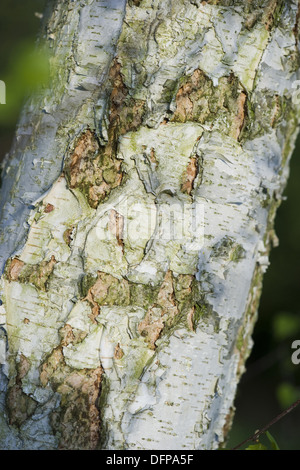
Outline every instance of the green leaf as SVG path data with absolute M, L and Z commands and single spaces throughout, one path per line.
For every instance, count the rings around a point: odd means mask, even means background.
M 268 448 L 261 443 L 259 442 L 255 444 L 253 444 L 248 446 L 245 450 L 268 450 Z
M 280 450 L 280 449 L 276 441 L 272 435 L 267 431 L 266 430 L 266 435 L 268 439 L 271 444 L 272 450 Z

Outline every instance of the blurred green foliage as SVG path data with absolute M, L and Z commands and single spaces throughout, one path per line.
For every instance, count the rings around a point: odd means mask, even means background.
M 270 433 L 269 431 L 265 431 L 267 432 L 265 434 L 268 440 L 268 445 L 266 445 L 261 442 L 261 437 L 260 440 L 253 444 L 248 445 L 248 447 L 244 449 L 247 450 L 280 450 L 280 449 L 275 439 Z
M 284 381 L 280 383 L 279 384 L 276 390 L 276 395 L 279 403 L 282 409 L 286 409 L 287 408 L 300 398 L 300 389 L 291 383 L 289 382 L 284 382 Z
M 300 202 L 299 186 L 300 174 L 300 137 L 292 159 L 289 183 L 285 193 L 288 198 L 279 209 L 276 221 L 276 231 L 280 241 L 280 246 L 271 252 L 271 264 L 265 276 L 263 293 L 259 310 L 259 318 L 254 333 L 254 346 L 253 351 L 247 363 L 247 373 L 243 376 L 238 392 L 236 402 L 236 414 L 227 448 L 231 448 L 250 436 L 257 429 L 263 426 L 299 397 L 300 383 L 300 367 L 291 363 L 291 343 L 296 339 L 300 339 L 300 307 L 299 302 L 300 280 L 300 216 L 299 212 Z M 6 105 L 0 105 L 0 159 L 9 150 L 22 103 L 30 91 L 46 84 L 48 79 L 47 56 L 35 52 L 35 39 L 40 26 L 40 20 L 34 12 L 43 12 L 47 0 L 1 0 L 0 29 L 0 79 L 6 82 Z M 300 406 L 273 426 L 272 430 L 282 449 L 300 449 Z M 268 443 L 272 445 L 270 438 L 267 434 L 267 442 L 259 445 L 268 448 Z
M 1 156 L 3 156 L 3 145 L 6 152 L 18 119 L 21 107 L 27 96 L 38 87 L 46 85 L 48 78 L 48 62 L 47 57 L 44 52 L 39 52 L 36 48 L 36 40 L 41 21 L 37 13 L 42 13 L 46 4 L 46 0 L 1 0 L 0 11 L 0 79 L 5 82 L 6 88 L 6 105 L 0 105 L 0 122 Z
M 300 334 L 300 316 L 295 313 L 280 311 L 275 314 L 272 321 L 273 337 L 276 342 L 280 342 L 294 337 Z
M 6 105 L 0 107 L 0 126 L 12 126 L 16 121 L 25 98 L 38 89 L 47 85 L 49 78 L 49 63 L 47 55 L 44 51 L 42 52 L 35 48 L 31 41 L 27 40 L 22 43 L 20 47 L 15 50 L 10 59 L 6 73 L 1 76 L 6 85 Z

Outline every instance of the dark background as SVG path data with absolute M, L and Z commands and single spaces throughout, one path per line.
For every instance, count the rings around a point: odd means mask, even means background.
M 291 345 L 293 341 L 300 338 L 300 307 L 299 302 L 300 282 L 300 219 L 299 215 L 300 199 L 300 139 L 292 158 L 289 182 L 285 192 L 286 199 L 279 208 L 276 220 L 276 231 L 281 244 L 271 252 L 271 264 L 265 276 L 263 292 L 259 310 L 259 318 L 254 331 L 254 347 L 251 355 L 247 362 L 247 371 L 244 375 L 239 386 L 235 404 L 236 412 L 227 448 L 231 448 L 250 436 L 258 429 L 265 425 L 300 397 L 300 365 L 293 365 L 291 361 Z M 41 21 L 34 12 L 42 13 L 47 0 L 1 0 L 0 19 L 0 79 L 5 81 L 7 89 L 7 105 L 0 105 L 0 159 L 9 151 L 21 106 L 26 92 L 34 88 L 44 76 L 45 68 L 32 54 L 36 36 L 39 30 Z M 300 450 L 300 406 L 272 426 L 269 430 L 282 450 Z M 263 438 L 263 442 L 269 442 Z

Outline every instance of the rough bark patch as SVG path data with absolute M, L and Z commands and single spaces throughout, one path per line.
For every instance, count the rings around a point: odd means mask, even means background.
M 142 1 L 143 0 L 129 0 L 129 4 L 130 6 L 134 5 L 135 6 L 139 6 Z
M 86 167 L 87 164 L 86 161 L 91 159 L 91 157 L 97 153 L 99 149 L 99 145 L 94 133 L 87 129 L 79 138 L 77 142 L 74 150 L 70 158 L 70 187 L 74 188 L 79 185 L 82 180 L 83 175 L 82 174 L 82 170 L 89 171 Z
M 88 290 L 87 300 L 91 301 L 92 304 L 95 303 L 99 305 L 105 305 L 110 306 L 115 305 L 126 306 L 130 304 L 130 293 L 129 284 L 127 280 L 123 279 L 119 279 L 111 275 L 104 272 L 99 271 L 97 280 L 92 287 Z
M 138 327 L 139 333 L 143 336 L 148 344 L 150 349 L 155 349 L 157 341 L 165 331 L 167 332 L 179 326 L 184 326 L 191 330 L 195 330 L 194 313 L 194 305 L 197 299 L 197 294 L 194 290 L 195 280 L 193 275 L 181 275 L 174 277 L 172 271 L 168 270 L 166 274 L 163 282 L 152 304 L 148 309 L 144 319 L 140 323 Z
M 56 348 L 55 348 L 50 356 L 46 361 L 46 362 L 42 364 L 40 372 L 40 381 L 41 385 L 45 387 L 58 369 L 63 362 L 64 360 L 63 358 L 62 347 L 58 347 Z
M 99 145 L 96 135 L 91 130 L 86 130 L 79 138 L 75 144 L 75 148 L 70 157 L 69 162 L 66 168 L 66 172 L 69 180 L 69 184 L 71 188 L 78 188 L 85 194 L 91 207 L 96 208 L 100 201 L 104 200 L 108 196 L 112 189 L 118 186 L 122 182 L 121 162 L 106 154 L 105 149 Z
M 280 116 L 281 112 L 281 107 L 280 98 L 278 94 L 275 94 L 274 97 L 274 104 L 271 115 L 271 127 L 274 128 Z
M 142 123 L 143 116 L 145 111 L 145 101 L 131 97 L 123 79 L 121 71 L 121 65 L 116 58 L 110 70 L 110 78 L 113 88 L 110 97 L 110 101 L 109 120 L 110 124 L 108 132 L 110 148 L 112 148 L 113 144 L 117 144 L 116 140 L 119 136 L 124 134 L 127 132 L 136 130 Z
M 109 219 L 109 223 L 108 227 L 112 234 L 116 237 L 118 245 L 122 247 L 122 251 L 124 252 L 123 232 L 124 230 L 124 217 L 116 211 L 113 208 L 110 212 Z
M 124 355 L 124 353 L 121 347 L 120 346 L 119 342 L 115 348 L 114 353 L 114 358 L 117 360 L 121 360 Z
M 295 35 L 295 40 L 296 50 L 298 50 L 299 36 L 299 30 L 300 12 L 300 1 L 298 1 L 298 9 L 297 11 L 295 24 L 293 29 L 294 37 Z
M 263 13 L 262 19 L 266 29 L 269 31 L 271 31 L 275 23 L 276 19 L 276 18 L 283 3 L 282 0 L 270 0 L 266 6 Z
M 241 132 L 244 125 L 246 113 L 246 106 L 247 96 L 245 92 L 241 92 L 238 98 L 237 103 L 237 113 L 233 121 L 231 132 L 231 136 L 236 140 L 238 140 Z
M 45 213 L 49 213 L 53 211 L 54 210 L 54 206 L 52 204 L 48 203 L 44 210 Z
M 59 435 L 59 448 L 70 450 L 92 450 L 96 449 L 99 442 L 101 429 L 100 410 L 99 412 L 98 403 L 101 390 L 101 378 L 103 371 L 101 367 L 94 369 L 90 369 L 74 370 L 65 363 L 63 352 L 63 346 L 82 340 L 85 337 L 76 335 L 70 325 L 66 325 L 60 332 L 62 337 L 60 346 L 57 347 L 43 364 L 40 369 L 40 382 L 42 386 L 51 386 L 54 391 L 60 394 L 61 398 L 60 405 L 52 414 L 51 421 L 54 433 Z
M 186 170 L 186 172 L 184 176 L 184 181 L 181 188 L 182 192 L 189 194 L 191 194 L 192 189 L 193 191 L 194 181 L 198 172 L 197 157 L 192 157 L 194 158 L 191 158 Z
M 73 226 L 64 231 L 63 238 L 65 242 L 68 246 L 70 246 L 73 239 L 72 236 L 73 232 L 75 227 Z
M 120 136 L 129 131 L 135 130 L 141 125 L 143 116 L 145 111 L 145 102 L 141 100 L 137 100 L 130 97 L 127 88 L 124 84 L 121 72 L 121 64 L 115 59 L 110 70 L 109 76 L 112 87 L 109 103 L 108 116 L 109 125 L 107 133 L 109 138 L 105 145 L 100 145 L 95 133 L 88 129 L 78 138 L 68 160 L 66 167 L 66 173 L 68 176 L 70 187 L 80 189 L 85 195 L 91 207 L 96 208 L 100 202 L 106 199 L 112 190 L 121 184 L 123 179 L 123 174 L 121 166 L 122 161 L 117 158 L 118 141 Z
M 100 413 L 98 407 L 98 403 L 101 387 L 101 377 L 103 372 L 101 367 L 93 370 L 72 371 L 66 378 L 64 382 L 57 388 L 57 392 L 61 394 L 61 404 L 60 409 L 54 412 L 51 419 L 54 430 L 59 433 L 60 437 L 59 448 L 71 450 L 92 450 L 96 449 L 99 442 L 101 429 Z
M 138 330 L 141 335 L 144 336 L 149 345 L 150 349 L 155 349 L 156 345 L 155 344 L 167 322 L 171 322 L 178 313 L 178 310 L 175 299 L 172 275 L 171 271 L 167 271 L 163 282 L 158 293 L 157 299 L 155 304 L 149 308 L 144 319 L 138 326 Z
M 282 6 L 282 0 L 268 0 L 265 5 L 259 5 L 251 0 L 249 0 L 245 3 L 246 15 L 246 19 L 243 25 L 249 30 L 253 28 L 257 22 L 263 23 L 268 32 L 272 30 L 274 26 L 278 15 Z
M 9 281 L 14 281 L 18 280 L 19 275 L 22 270 L 24 266 L 24 262 L 16 258 L 14 258 L 10 263 L 8 267 L 7 273 Z
M 22 391 L 22 380 L 28 372 L 30 367 L 30 361 L 21 353 L 19 362 L 16 367 L 16 375 L 15 382 L 8 390 L 6 400 L 9 419 L 10 424 L 19 427 L 32 415 L 37 405 L 36 401 Z
M 6 273 L 7 271 L 7 277 L 9 281 L 17 281 L 23 283 L 29 283 L 34 285 L 37 289 L 45 291 L 47 287 L 47 283 L 56 263 L 57 262 L 53 254 L 49 261 L 44 261 L 38 264 L 33 265 L 27 264 L 16 258 L 14 258 L 11 262 L 7 264 Z
M 249 120 L 244 123 L 243 130 L 240 139 L 244 141 L 253 139 L 271 131 L 272 128 L 276 128 L 280 123 L 285 122 L 291 124 L 292 120 L 289 114 L 289 107 L 285 106 L 283 98 L 277 94 L 265 90 L 257 92 L 255 101 L 250 99 L 249 102 L 247 100 L 246 106 L 250 106 L 252 115 L 251 124 Z
M 214 86 L 212 80 L 205 75 L 203 71 L 197 69 L 189 76 L 185 77 L 176 94 L 176 108 L 170 121 L 179 122 L 184 122 L 191 121 L 200 123 L 220 121 L 227 134 L 237 139 L 245 122 L 247 115 L 246 102 L 247 96 L 237 77 L 232 73 L 227 77 L 220 78 L 218 86 Z M 224 120 L 228 126 L 224 128 Z

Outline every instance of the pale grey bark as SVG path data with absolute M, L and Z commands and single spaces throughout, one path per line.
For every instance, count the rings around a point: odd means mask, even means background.
M 3 303 L 1 307 L 2 411 L 0 434 L 1 448 L 34 449 L 72 448 L 143 449 L 217 449 L 225 438 L 233 412 L 235 391 L 251 348 L 251 333 L 255 322 L 262 277 L 268 263 L 269 248 L 276 239 L 272 224 L 288 175 L 288 166 L 298 129 L 297 114 L 299 107 L 293 86 L 299 78 L 298 3 L 269 0 L 254 6 L 253 2 L 166 0 L 105 1 L 87 0 L 83 2 L 57 2 L 45 28 L 45 41 L 51 52 L 52 87 L 36 96 L 24 107 L 14 145 L 3 169 L 1 212 L 1 260 L 4 271 L 1 281 Z

